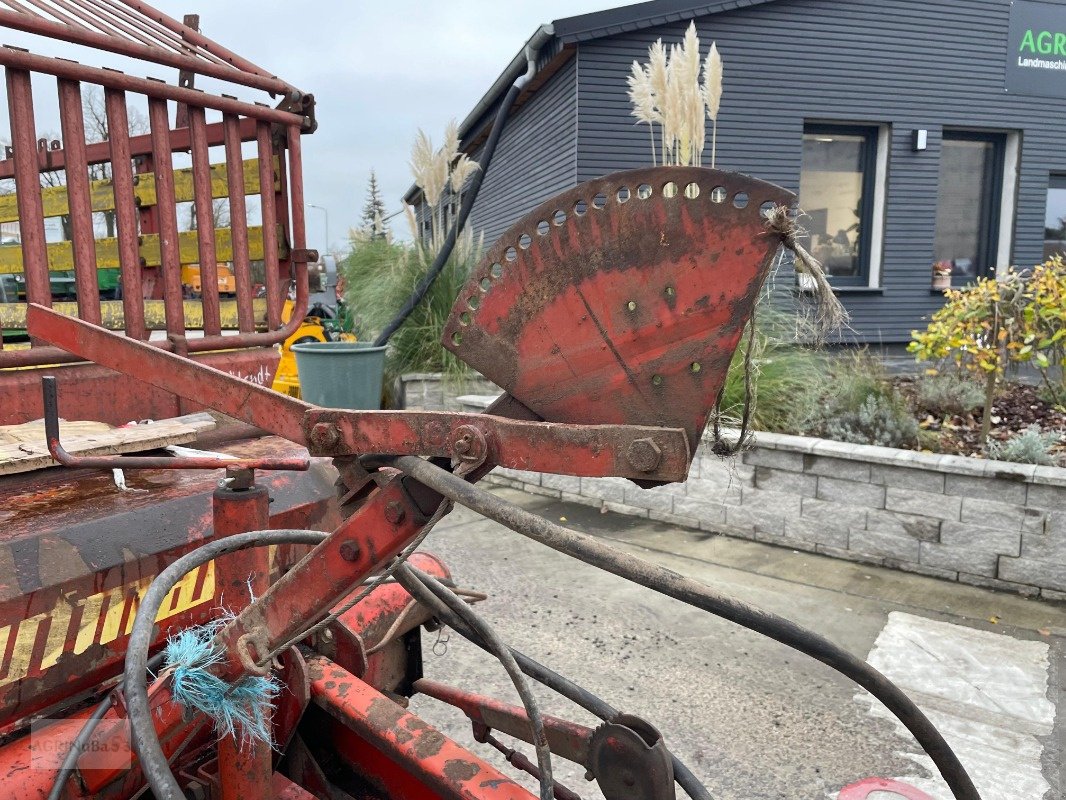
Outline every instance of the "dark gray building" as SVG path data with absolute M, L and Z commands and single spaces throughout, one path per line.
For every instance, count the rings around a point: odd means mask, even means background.
M 942 300 L 931 287 L 934 265 L 950 268 L 954 285 L 1014 265 L 1031 266 L 1058 247 L 1066 228 L 1066 77 L 1066 4 L 1011 0 L 722 0 L 700 3 L 660 0 L 555 21 L 539 30 L 530 41 L 539 45 L 537 74 L 517 100 L 472 215 L 473 225 L 491 243 L 517 218 L 542 201 L 578 183 L 617 170 L 648 166 L 651 160 L 648 130 L 633 119 L 625 81 L 632 61 L 645 62 L 651 42 L 677 43 L 694 19 L 704 51 L 715 40 L 725 63 L 724 91 L 718 126 L 717 166 L 774 182 L 798 193 L 812 252 L 824 262 L 860 339 L 872 343 L 901 343 Z M 527 67 L 524 48 L 462 123 L 463 148 L 476 153 L 507 88 Z

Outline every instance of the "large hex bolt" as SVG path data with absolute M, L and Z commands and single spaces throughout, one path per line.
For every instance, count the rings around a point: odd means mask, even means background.
M 338 428 L 335 424 L 326 422 L 319 422 L 313 425 L 309 436 L 311 444 L 320 449 L 328 449 L 336 445 L 340 439 L 340 432 Z
M 661 450 L 654 440 L 650 438 L 642 438 L 633 441 L 627 451 L 627 459 L 633 468 L 641 472 L 647 473 L 652 472 L 659 466 L 661 459 Z

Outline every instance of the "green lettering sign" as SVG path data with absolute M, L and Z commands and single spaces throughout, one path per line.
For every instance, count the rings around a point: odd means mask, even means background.
M 1041 31 L 1037 36 L 1036 40 L 1038 53 L 1045 55 L 1051 54 L 1052 50 L 1052 34 L 1047 31 Z
M 1032 29 L 1027 29 L 1025 32 L 1021 42 L 1020 51 L 1023 52 L 1027 50 L 1030 52 L 1036 52 Z

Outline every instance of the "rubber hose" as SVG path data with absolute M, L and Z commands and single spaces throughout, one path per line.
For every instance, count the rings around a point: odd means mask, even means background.
M 373 343 L 374 348 L 385 345 L 396 331 L 422 301 L 435 280 L 443 270 L 466 223 L 490 164 L 512 104 L 519 94 L 521 87 L 517 84 L 511 86 L 500 105 L 487 141 L 480 155 L 480 169 L 476 171 L 471 179 L 470 187 L 465 195 L 456 219 L 451 227 L 441 248 L 425 275 L 413 291 L 403 307 L 382 331 Z
M 139 605 L 127 648 L 124 677 L 127 709 L 133 747 L 139 759 L 139 764 L 156 800 L 185 800 L 185 795 L 174 777 L 160 744 L 149 707 L 147 688 L 147 654 L 152 641 L 156 617 L 164 600 L 172 589 L 188 572 L 222 555 L 251 547 L 279 544 L 318 544 L 329 535 L 320 531 L 284 529 L 241 533 L 211 541 L 176 560 L 154 578 Z
M 503 665 L 520 697 L 532 727 L 539 771 L 539 788 L 541 800 L 553 800 L 554 790 L 550 750 L 548 746 L 539 705 L 532 693 L 524 675 L 517 664 L 508 646 L 489 624 L 472 608 L 433 577 L 410 565 L 402 564 L 394 574 L 403 573 L 418 580 L 455 614 L 461 617 L 485 642 L 489 650 Z
M 588 535 L 575 532 L 515 506 L 422 459 L 410 455 L 390 459 L 395 467 L 446 497 L 554 550 L 757 632 L 820 661 L 854 681 L 886 706 L 909 730 L 922 748 L 933 760 L 956 800 L 980 800 L 980 795 L 962 764 L 944 738 L 914 702 L 887 678 L 864 661 L 816 633 L 786 619 L 717 592 L 691 579 L 608 546 Z
M 613 721 L 619 712 L 612 706 L 584 687 L 556 672 L 514 648 L 510 648 L 510 652 L 524 673 L 604 721 Z M 398 582 L 419 602 L 431 609 L 436 616 L 466 639 L 487 652 L 491 652 L 486 644 L 458 617 L 420 582 L 412 576 L 397 576 Z M 713 800 L 710 794 L 691 770 L 675 755 L 671 753 L 675 780 L 692 800 Z

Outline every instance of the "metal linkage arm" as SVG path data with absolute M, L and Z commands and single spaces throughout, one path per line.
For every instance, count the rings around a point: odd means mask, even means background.
M 360 455 L 414 455 L 451 457 L 463 475 L 482 465 L 501 465 L 506 467 L 588 477 L 613 476 L 663 482 L 684 481 L 692 454 L 687 433 L 680 428 L 616 425 L 578 425 L 510 420 L 490 415 L 399 411 L 343 411 L 322 409 L 166 351 L 33 304 L 26 313 L 30 333 L 75 354 L 308 447 L 312 455 L 333 456 Z

